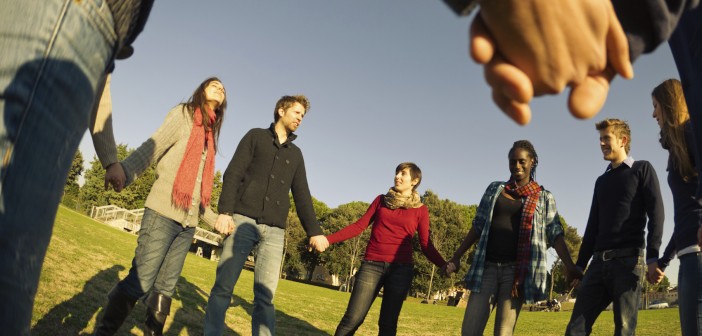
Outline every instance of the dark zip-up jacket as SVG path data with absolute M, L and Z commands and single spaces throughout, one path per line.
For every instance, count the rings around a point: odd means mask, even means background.
M 256 219 L 257 223 L 276 227 L 285 228 L 287 216 L 290 206 L 289 194 L 292 190 L 298 216 L 308 236 L 322 235 L 323 233 L 316 218 L 306 176 L 305 166 L 301 150 L 291 142 L 297 137 L 291 133 L 285 143 L 280 144 L 272 123 L 269 129 L 259 128 L 251 129 L 241 140 L 223 176 L 223 187 L 218 206 L 219 213 L 236 213 Z

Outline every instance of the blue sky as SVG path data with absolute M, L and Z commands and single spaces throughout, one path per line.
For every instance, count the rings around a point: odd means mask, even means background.
M 607 162 L 603 161 L 594 122 L 609 116 L 629 120 L 632 131 L 632 157 L 650 161 L 657 170 L 666 207 L 666 224 L 662 251 L 673 230 L 672 199 L 666 180 L 667 153 L 658 144 L 658 127 L 652 117 L 651 89 L 665 79 L 678 76 L 667 44 L 636 61 L 633 81 L 615 80 L 603 111 L 592 120 L 576 120 L 567 112 L 565 96 L 538 97 L 532 104 L 534 115 L 530 126 L 516 126 L 493 105 L 481 68 L 467 57 L 467 32 L 471 18 L 458 18 L 440 1 L 330 1 L 326 0 L 290 1 L 237 1 L 213 0 L 184 2 L 157 1 L 144 31 L 136 42 L 134 57 L 117 63 L 112 88 L 116 140 L 136 148 L 159 127 L 169 109 L 188 98 L 199 83 L 213 74 L 221 78 L 227 90 L 229 105 L 221 133 L 216 168 L 224 171 L 241 137 L 249 128 L 269 126 L 276 100 L 284 94 L 307 94 L 312 106 L 299 129 L 297 143 L 303 150 L 312 195 L 332 207 L 352 201 L 370 201 L 391 186 L 396 164 L 410 160 L 420 165 L 424 176 L 419 192 L 430 189 L 442 197 L 464 204 L 477 204 L 488 183 L 509 178 L 507 152 L 515 140 L 528 139 L 534 144 L 540 159 L 536 180 L 554 194 L 561 215 L 583 235 L 590 206 L 595 179 L 604 172 Z M 79 147 L 87 161 L 95 154 L 89 137 L 85 137 Z M 677 259 L 666 272 L 672 283 L 677 283 Z

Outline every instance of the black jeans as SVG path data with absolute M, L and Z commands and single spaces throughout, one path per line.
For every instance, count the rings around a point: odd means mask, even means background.
M 397 330 L 397 323 L 403 303 L 409 291 L 413 275 L 413 265 L 371 261 L 363 261 L 356 275 L 355 283 L 346 312 L 336 330 L 335 335 L 353 335 L 363 322 L 374 300 L 383 287 L 383 297 L 378 325 L 379 325 L 379 335 L 395 335 Z

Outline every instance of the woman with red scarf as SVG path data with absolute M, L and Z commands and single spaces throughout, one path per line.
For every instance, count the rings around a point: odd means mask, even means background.
M 156 161 L 156 179 L 145 202 L 145 209 L 130 273 L 114 287 L 107 296 L 109 300 L 94 335 L 113 335 L 120 327 L 138 299 L 142 299 L 147 309 L 144 335 L 161 335 L 165 321 L 170 311 L 171 298 L 195 233 L 200 217 L 214 225 L 217 216 L 209 207 L 213 184 L 216 144 L 227 103 L 224 87 L 219 79 L 212 77 L 202 82 L 188 101 L 173 108 L 160 128 L 146 141 L 122 162 L 109 166 L 106 175 L 106 182 L 117 176 L 126 177 L 127 186 Z
M 512 335 L 522 304 L 546 299 L 547 266 L 546 261 L 546 249 L 553 246 L 566 267 L 569 277 L 581 276 L 573 263 L 564 240 L 564 233 L 552 194 L 534 181 L 538 158 L 532 144 L 526 140 L 515 141 L 508 154 L 511 177 L 508 182 L 494 182 L 489 185 L 482 198 L 471 228 L 462 243 L 447 264 L 445 271 L 449 274 L 456 270 L 462 256 L 474 243 L 478 243 L 471 267 L 465 278 L 466 286 L 470 294 L 462 326 L 462 335 L 482 335 L 492 308 L 496 308 L 494 335 Z

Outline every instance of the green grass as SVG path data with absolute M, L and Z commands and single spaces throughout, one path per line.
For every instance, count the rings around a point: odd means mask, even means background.
M 32 335 L 90 335 L 95 327 L 97 315 L 106 301 L 106 293 L 127 274 L 136 245 L 136 236 L 112 228 L 62 207 L 58 213 L 51 243 L 47 254 L 35 303 L 32 330 Z M 347 305 L 349 294 L 281 279 L 275 298 L 278 335 L 332 335 Z M 200 335 L 208 294 L 214 279 L 217 263 L 189 254 L 175 294 L 172 309 L 165 330 L 165 335 Z M 404 305 L 398 327 L 398 335 L 459 335 L 464 309 L 442 305 L 428 305 L 409 297 Z M 234 299 L 226 317 L 227 335 L 251 335 L 250 325 L 253 297 L 253 272 L 243 271 L 234 293 Z M 571 312 L 525 312 L 520 315 L 515 335 L 562 335 Z M 680 335 L 680 329 L 677 309 L 640 311 L 637 335 Z M 141 327 L 145 312 L 142 304 L 138 304 L 120 331 L 122 335 L 142 335 Z M 377 299 L 357 335 L 377 335 L 377 322 L 381 300 Z M 613 331 L 612 312 L 603 312 L 594 328 L 593 335 L 611 335 Z M 484 334 L 492 336 L 492 317 Z

